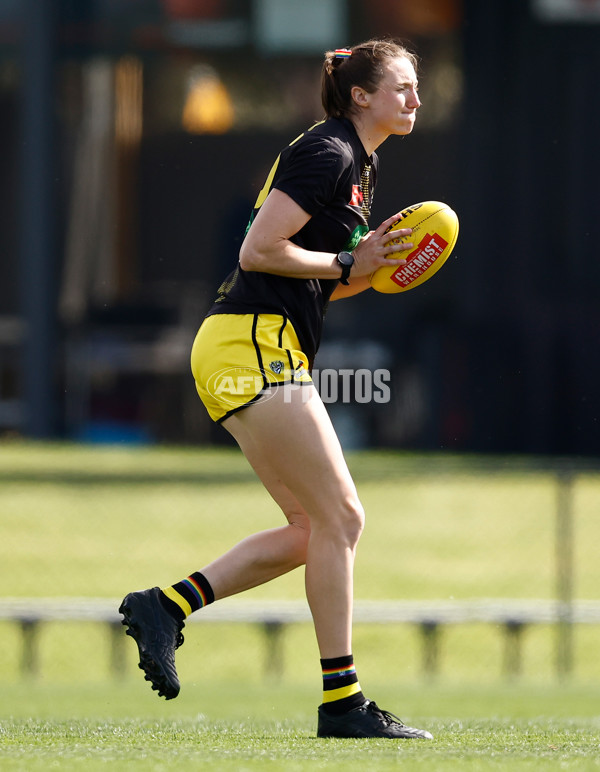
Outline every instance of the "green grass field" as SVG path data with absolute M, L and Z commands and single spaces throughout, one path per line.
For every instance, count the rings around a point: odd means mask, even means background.
M 600 769 L 600 632 L 594 625 L 576 628 L 574 674 L 566 683 L 557 683 L 553 670 L 555 634 L 549 627 L 530 628 L 524 636 L 523 678 L 508 684 L 501 677 L 502 635 L 490 625 L 451 626 L 443 632 L 440 674 L 434 681 L 423 679 L 419 635 L 408 626 L 356 626 L 354 648 L 363 689 L 383 707 L 435 732 L 433 743 L 397 743 L 317 740 L 314 736 L 320 685 L 317 650 L 310 625 L 296 625 L 285 631 L 285 672 L 280 682 L 265 681 L 262 632 L 244 625 L 191 625 L 177 660 L 183 686 L 181 697 L 169 703 L 158 699 L 136 670 L 135 645 L 129 641 L 126 672 L 117 683 L 109 670 L 110 639 L 103 626 L 91 623 L 50 623 L 43 630 L 39 644 L 40 673 L 30 680 L 19 674 L 20 635 L 14 623 L 0 622 L 0 769 L 76 769 L 287 769 L 544 770 Z M 6 442 L 0 446 L 0 579 L 3 596 L 38 597 L 72 596 L 120 599 L 128 590 L 171 583 L 201 566 L 251 531 L 279 524 L 281 517 L 238 452 L 228 449 L 100 448 Z M 556 477 L 533 459 L 486 459 L 369 452 L 348 456 L 367 514 L 367 527 L 360 546 L 356 572 L 356 598 L 552 598 L 555 590 L 555 547 Z M 577 598 L 596 599 L 600 582 L 598 503 L 600 499 L 600 474 L 581 473 L 573 485 Z M 252 592 L 252 598 L 291 599 L 304 597 L 300 570 Z
M 427 686 L 400 689 L 380 684 L 377 694 L 381 704 L 404 706 L 404 718 L 431 729 L 435 737 L 431 742 L 316 740 L 314 694 L 303 686 L 221 686 L 209 679 L 206 683 L 190 685 L 172 704 L 160 701 L 141 684 L 128 681 L 118 687 L 103 685 L 30 685 L 23 689 L 1 689 L 0 766 L 3 770 L 95 770 L 99 769 L 156 770 L 343 770 L 419 770 L 452 772 L 506 770 L 598 770 L 600 766 L 600 725 L 597 687 L 489 687 Z

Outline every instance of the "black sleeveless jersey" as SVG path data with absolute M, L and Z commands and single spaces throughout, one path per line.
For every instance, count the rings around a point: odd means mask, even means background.
M 275 188 L 288 194 L 311 218 L 303 228 L 291 238 L 292 242 L 308 250 L 336 253 L 354 249 L 363 235 L 368 232 L 368 221 L 376 179 L 378 159 L 376 155 L 368 156 L 351 122 L 345 119 L 329 119 L 315 125 L 295 139 L 278 157 L 257 200 L 248 229 L 271 189 Z M 311 366 L 319 346 L 323 320 L 329 299 L 339 280 L 290 278 L 262 272 L 244 271 L 239 265 L 225 280 L 218 291 L 218 296 L 208 314 L 275 313 L 290 319 Z

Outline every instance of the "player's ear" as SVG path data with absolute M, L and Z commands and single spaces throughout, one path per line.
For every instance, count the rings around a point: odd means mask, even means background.
M 350 93 L 353 101 L 358 107 L 364 108 L 368 106 L 369 102 L 369 93 L 359 86 L 353 86 Z

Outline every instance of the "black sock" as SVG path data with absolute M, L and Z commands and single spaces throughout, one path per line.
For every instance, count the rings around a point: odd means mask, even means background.
M 354 664 L 353 655 L 327 659 L 320 659 L 323 673 L 323 709 L 328 713 L 335 715 L 340 715 L 363 704 L 365 700 L 359 683 Z
M 160 599 L 165 609 L 175 618 L 183 621 L 187 616 L 214 601 L 214 593 L 208 581 L 200 572 L 196 572 L 187 578 L 161 591 Z

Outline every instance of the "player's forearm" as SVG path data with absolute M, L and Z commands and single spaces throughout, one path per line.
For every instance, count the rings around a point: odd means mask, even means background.
M 336 260 L 336 253 L 317 252 L 304 249 L 284 238 L 272 244 L 258 244 L 247 240 L 242 246 L 240 253 L 240 264 L 244 270 L 270 273 L 281 276 L 304 279 L 310 278 L 325 279 L 339 279 L 341 274 L 341 268 Z

